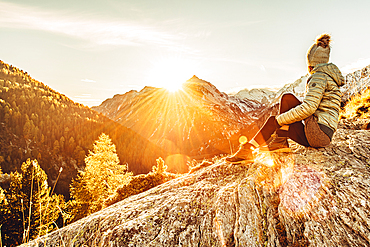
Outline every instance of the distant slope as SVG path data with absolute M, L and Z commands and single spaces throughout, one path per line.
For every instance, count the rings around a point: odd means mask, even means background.
M 252 100 L 244 100 L 223 93 L 210 83 L 195 76 L 184 83 L 182 90 L 175 93 L 168 92 L 164 89 L 146 87 L 139 92 L 131 91 L 122 95 L 116 95 L 112 98 L 105 101 L 99 106 L 92 109 L 104 114 L 110 118 L 135 131 L 149 140 L 172 153 L 180 153 L 195 158 L 213 157 L 214 155 L 231 152 L 237 148 L 240 129 L 247 123 L 256 122 L 256 117 L 249 113 L 262 107 L 262 103 Z
M 93 143 L 102 132 L 108 134 L 116 146 L 121 163 L 127 163 L 130 170 L 136 173 L 148 172 L 155 163 L 155 158 L 167 156 L 167 152 L 159 148 L 131 130 L 80 104 L 75 103 L 67 97 L 57 92 L 40 82 L 30 77 L 28 73 L 0 61 L 0 165 L 4 174 L 19 169 L 22 162 L 29 158 L 37 158 L 41 167 L 47 172 L 51 185 L 57 177 L 59 170 L 64 167 L 56 188 L 56 192 L 61 193 L 68 197 L 70 179 L 75 176 L 78 169 L 84 168 L 84 158 Z
M 234 95 L 238 98 L 242 99 L 246 99 L 250 100 L 252 99 L 258 102 L 260 102 L 264 104 L 266 104 L 270 103 L 271 99 L 275 97 L 276 96 L 276 92 L 266 89 L 265 89 L 254 88 L 250 90 L 246 89 L 241 90 L 237 93 Z

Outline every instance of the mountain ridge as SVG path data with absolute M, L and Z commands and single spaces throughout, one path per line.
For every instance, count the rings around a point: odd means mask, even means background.
M 234 96 L 221 92 L 211 83 L 194 76 L 183 84 L 183 89 L 175 93 L 170 93 L 164 89 L 149 87 L 145 88 L 139 92 L 135 91 L 131 91 L 121 95 L 116 95 L 112 98 L 106 100 L 99 106 L 92 108 L 95 110 L 104 114 L 114 120 L 135 131 L 162 147 L 172 146 L 174 152 L 178 152 L 192 158 L 207 155 L 211 156 L 228 153 L 236 148 L 239 144 L 237 140 L 237 134 L 245 122 L 254 122 L 257 117 L 245 113 L 258 110 L 265 105 L 255 100 L 244 100 Z M 155 124 L 153 126 L 143 127 L 140 125 L 147 121 Z M 161 143 L 164 139 L 167 143 Z M 164 123 L 163 119 L 169 122 Z
M 184 83 L 182 91 L 176 93 L 175 96 L 185 100 L 175 103 L 182 105 L 181 112 L 192 112 L 177 122 L 176 121 L 182 113 L 174 114 L 166 113 L 172 111 L 177 107 L 167 108 L 154 107 L 148 104 L 144 112 L 139 108 L 147 101 L 153 102 L 151 98 L 155 97 L 155 92 L 161 92 L 159 99 L 167 97 L 165 89 L 146 87 L 140 91 L 130 91 L 124 94 L 116 94 L 113 98 L 107 99 L 99 106 L 93 107 L 93 109 L 134 130 L 154 143 L 165 149 L 170 149 L 172 153 L 179 153 L 191 159 L 201 158 L 232 153 L 238 148 L 240 136 L 245 136 L 250 140 L 269 116 L 277 114 L 280 95 L 287 93 L 292 93 L 302 100 L 304 96 L 306 81 L 310 75 L 306 74 L 292 83 L 288 83 L 276 92 L 265 89 L 242 90 L 232 96 L 220 91 L 211 83 L 194 76 Z M 370 85 L 370 80 L 368 76 L 370 65 L 361 70 L 345 75 L 347 85 L 341 88 L 343 95 L 342 104 L 350 98 L 345 95 L 361 91 L 366 85 Z M 197 130 L 197 134 L 191 133 L 194 129 L 185 126 L 194 125 L 194 118 L 203 119 L 205 121 L 198 121 L 196 125 L 201 130 Z M 143 128 L 137 125 L 149 120 L 158 127 Z M 170 122 L 166 123 L 173 129 L 161 127 L 163 118 Z M 190 139 L 194 140 L 192 144 L 186 142 Z M 167 100 L 162 104 L 167 104 L 172 100 Z M 185 144 L 186 148 L 177 148 Z M 215 126 L 215 122 L 221 123 Z

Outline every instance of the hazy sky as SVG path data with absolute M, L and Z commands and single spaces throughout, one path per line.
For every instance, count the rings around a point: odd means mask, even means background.
M 180 1 L 170 0 L 92 0 L 88 1 L 72 0 L 55 1 L 51 0 L 18 0 L 6 1 L 0 0 L 0 60 L 27 71 L 31 76 L 76 101 L 90 106 L 98 105 L 104 100 L 116 94 L 121 94 L 133 89 L 140 90 L 146 85 L 157 86 L 184 81 L 195 75 L 215 85 L 220 91 L 227 92 L 236 88 L 271 87 L 279 87 L 302 76 L 307 73 L 305 59 L 306 51 L 320 33 L 326 32 L 331 34 L 333 39 L 331 55 L 331 61 L 339 66 L 345 73 L 370 64 L 370 18 L 368 12 L 370 8 L 370 0 L 359 1 L 355 0 L 310 1 L 290 0 L 286 1 L 272 0 L 268 1 L 230 0 L 226 1 L 184 0 Z

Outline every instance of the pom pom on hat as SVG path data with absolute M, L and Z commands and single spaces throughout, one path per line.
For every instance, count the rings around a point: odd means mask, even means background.
M 322 46 L 320 47 L 327 48 L 330 44 L 331 40 L 331 36 L 328 34 L 321 34 L 316 40 L 317 47 L 318 46 Z
M 319 64 L 324 63 L 329 63 L 330 47 L 331 36 L 328 34 L 321 34 L 316 40 L 316 41 L 309 49 L 307 53 L 307 62 L 308 66 L 310 66 L 314 67 Z

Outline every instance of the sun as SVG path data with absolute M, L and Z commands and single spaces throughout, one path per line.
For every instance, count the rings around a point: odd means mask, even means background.
M 173 58 L 163 59 L 154 62 L 148 73 L 147 84 L 154 87 L 163 88 L 171 92 L 175 92 L 182 89 L 182 86 L 185 81 L 191 78 L 194 73 L 195 69 L 193 63 L 185 59 Z

